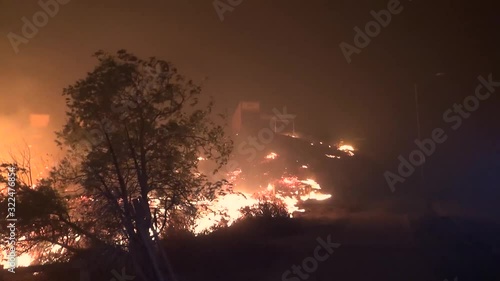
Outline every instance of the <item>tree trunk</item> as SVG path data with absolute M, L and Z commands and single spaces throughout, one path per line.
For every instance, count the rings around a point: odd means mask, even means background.
M 160 267 L 160 261 L 158 253 L 155 249 L 153 241 L 149 232 L 151 225 L 151 219 L 148 219 L 149 208 L 145 210 L 146 207 L 140 199 L 135 199 L 133 202 L 136 215 L 136 226 L 140 240 L 143 242 L 142 244 L 147 255 L 150 264 L 153 268 L 157 281 L 168 281 Z

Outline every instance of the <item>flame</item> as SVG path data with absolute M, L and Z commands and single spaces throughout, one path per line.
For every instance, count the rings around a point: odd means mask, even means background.
M 353 146 L 349 145 L 340 145 L 338 148 L 339 150 L 344 151 L 354 151 L 354 150 Z
M 354 156 L 354 155 L 353 151 L 355 150 L 353 146 L 352 145 L 348 145 L 346 144 L 340 143 L 337 148 L 339 150 L 345 152 L 350 156 Z
M 26 253 L 25 253 L 17 257 L 16 258 L 16 267 L 25 267 L 30 266 L 34 259 L 33 258 L 30 254 Z M 1 264 L 5 270 L 11 267 L 9 262 L 7 261 L 9 260 L 3 259 L 1 263 Z M 8 254 L 6 253 L 8 252 L 4 252 L 4 255 Z
M 15 268 L 20 267 L 26 267 L 30 266 L 34 259 L 30 253 L 24 253 L 20 255 L 18 254 L 20 253 L 16 253 L 16 264 Z M 1 254 L 3 258 L 0 262 L 4 269 L 7 269 L 11 267 L 11 266 L 8 260 L 8 254 L 7 249 L 4 249 Z
M 243 217 L 242 209 L 246 207 L 253 207 L 264 201 L 272 202 L 277 201 L 281 202 L 292 218 L 299 213 L 306 212 L 300 205 L 309 200 L 321 201 L 329 199 L 333 195 L 321 193 L 321 185 L 314 180 L 309 178 L 305 179 L 300 179 L 296 176 L 291 176 L 287 175 L 276 180 L 272 180 L 253 194 L 244 192 L 239 192 L 222 195 L 211 201 L 195 202 L 199 207 L 200 212 L 191 231 L 197 235 L 203 233 L 212 231 L 213 227 L 218 226 L 228 227 Z M 28 266 L 35 260 L 33 256 L 28 253 L 19 256 L 17 259 L 17 267 Z M 234 183 L 235 189 L 238 189 L 237 179 L 242 175 L 242 169 L 238 169 L 226 174 L 229 182 Z M 275 152 L 271 152 L 264 158 L 270 160 L 276 159 L 279 155 Z M 339 150 L 343 149 L 352 152 L 353 146 L 339 146 Z M 154 200 L 150 201 L 153 208 L 158 208 L 158 200 Z M 61 248 L 55 244 L 49 251 L 56 251 Z M 305 165 L 298 166 L 304 169 L 308 169 L 309 165 Z M 199 156 L 199 162 L 207 159 Z M 92 198 L 82 198 L 82 200 L 92 200 Z M 4 267 L 8 269 L 8 263 L 4 263 Z M 338 158 L 341 156 L 325 155 L 328 157 L 332 156 Z M 45 170 L 48 170 L 49 166 L 44 165 Z
M 335 159 L 335 158 L 339 159 L 342 157 L 330 154 L 326 154 L 324 155 L 329 158 Z
M 18 258 L 17 256 L 17 267 L 28 267 L 34 260 L 32 256 L 28 253 L 23 253 L 25 254 L 21 254 Z
M 282 203 L 292 218 L 297 213 L 302 213 L 306 211 L 300 207 L 300 203 L 310 200 L 322 201 L 333 197 L 329 194 L 320 193 L 321 185 L 312 179 L 306 179 L 302 180 L 295 176 L 286 176 L 267 184 L 266 188 L 252 194 L 243 192 L 232 193 L 217 197 L 214 201 L 196 202 L 200 207 L 209 207 L 199 209 L 203 210 L 191 230 L 197 235 L 206 232 L 211 232 L 214 226 L 220 226 L 229 227 L 243 216 L 242 209 L 246 207 L 253 207 L 262 202 L 265 197 L 270 202 L 276 199 Z M 34 259 L 31 253 L 26 253 L 17 257 L 17 267 L 23 267 L 30 266 Z M 234 181 L 242 172 L 241 168 L 230 173 L 228 177 Z M 158 206 L 159 200 L 153 198 L 150 203 L 153 208 Z M 55 245 L 48 251 L 53 252 L 59 251 L 62 247 Z M 4 269 L 9 267 L 8 261 L 3 261 Z M 92 198 L 82 197 L 81 200 L 92 200 Z
M 258 198 L 264 198 L 277 199 L 283 203 L 288 213 L 292 215 L 297 212 L 304 212 L 306 211 L 298 206 L 301 203 L 308 200 L 322 201 L 333 197 L 329 194 L 320 193 L 321 187 L 315 180 L 311 179 L 300 180 L 295 176 L 288 176 L 267 184 L 266 188 L 252 194 L 242 192 L 229 194 L 221 196 L 210 202 L 197 202 L 200 204 L 207 207 L 212 210 L 216 210 L 218 212 L 204 211 L 196 221 L 196 225 L 193 230 L 196 235 L 205 232 L 209 232 L 212 227 L 225 223 L 226 226 L 230 226 L 235 222 L 242 217 L 241 209 L 247 207 L 251 207 L 256 205 L 260 202 Z M 237 171 L 241 174 L 241 169 Z
M 216 211 L 217 213 L 210 211 L 203 212 L 201 217 L 197 219 L 193 231 L 197 234 L 210 230 L 211 227 L 219 225 L 223 220 L 227 220 L 225 225 L 229 226 L 233 224 L 237 219 L 241 217 L 241 213 L 240 210 L 245 207 L 249 207 L 258 203 L 257 199 L 251 197 L 251 195 L 247 193 L 236 194 L 228 194 L 220 197 L 211 202 L 198 202 L 199 205 L 208 205 L 209 208 Z
M 276 159 L 278 156 L 279 155 L 273 152 L 272 152 L 265 156 L 265 159 L 270 159 L 268 160 L 272 159 Z
M 301 195 L 301 200 L 305 201 L 308 200 L 314 200 L 321 201 L 329 199 L 333 195 L 328 194 L 316 193 L 310 193 L 310 194 L 302 196 Z

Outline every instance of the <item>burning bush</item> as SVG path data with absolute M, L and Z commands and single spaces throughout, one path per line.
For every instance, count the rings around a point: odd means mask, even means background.
M 240 210 L 242 214 L 242 219 L 253 217 L 276 218 L 289 218 L 291 214 L 289 213 L 285 204 L 281 200 L 277 199 L 270 200 L 260 200 L 256 205 L 250 206 L 245 207 Z

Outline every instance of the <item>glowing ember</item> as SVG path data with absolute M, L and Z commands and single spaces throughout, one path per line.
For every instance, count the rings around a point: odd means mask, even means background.
M 336 158 L 339 159 L 342 157 L 338 156 L 329 154 L 325 154 L 326 157 L 334 159 Z
M 322 201 L 331 198 L 331 196 L 330 194 L 326 194 L 311 192 L 311 193 L 307 195 L 301 196 L 301 200 L 305 201 L 308 200 L 315 200 Z
M 353 146 L 344 144 L 341 144 L 338 146 L 338 150 L 348 153 L 350 156 L 354 156 L 354 155 L 353 151 L 355 150 Z
M 268 156 L 267 154 L 265 158 L 268 159 L 276 159 L 278 156 L 279 155 L 273 152 L 272 152 L 268 154 Z
M 354 148 L 350 145 L 342 145 L 338 147 L 339 150 L 344 151 L 354 151 Z

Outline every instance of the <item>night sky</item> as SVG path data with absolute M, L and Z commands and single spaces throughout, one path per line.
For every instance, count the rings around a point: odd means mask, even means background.
M 443 125 L 442 114 L 446 109 L 474 92 L 478 75 L 486 76 L 491 73 L 500 80 L 499 63 L 498 20 L 493 1 L 402 1 L 403 12 L 392 16 L 391 22 L 358 54 L 352 55 L 350 64 L 346 61 L 339 46 L 342 41 L 353 45 L 354 27 L 362 27 L 374 18 L 369 11 L 386 9 L 389 1 L 257 1 L 245 0 L 231 12 L 224 13 L 224 21 L 220 20 L 211 1 L 159 1 L 155 2 L 129 1 L 70 1 L 26 44 L 21 44 L 17 55 L 6 36 L 10 31 L 21 35 L 22 17 L 32 18 L 33 14 L 41 9 L 36 1 L 22 1 L 2 0 L 1 4 L 0 31 L 3 36 L 0 45 L 0 99 L 3 117 L 19 118 L 22 112 L 51 113 L 56 128 L 63 122 L 64 108 L 62 88 L 85 76 L 97 63 L 90 55 L 98 49 L 114 52 L 123 48 L 143 57 L 156 56 L 174 63 L 182 73 L 199 82 L 208 77 L 203 83 L 205 94 L 214 96 L 220 111 L 232 111 L 240 100 L 257 100 L 267 109 L 285 107 L 297 115 L 296 126 L 297 130 L 319 138 L 364 138 L 367 146 L 375 148 L 373 153 L 393 159 L 411 144 L 416 135 L 413 84 L 418 81 L 421 98 L 422 135 L 427 136 L 433 128 Z M 484 135 L 488 137 L 495 126 L 499 97 L 492 96 L 456 135 L 462 146 L 469 146 L 468 140 Z M 436 78 L 435 73 L 447 73 Z

